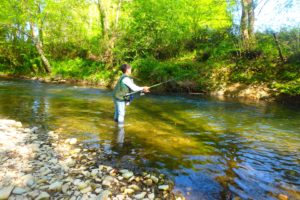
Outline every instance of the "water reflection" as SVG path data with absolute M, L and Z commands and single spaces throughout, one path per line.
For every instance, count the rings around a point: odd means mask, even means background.
M 113 105 L 109 91 L 99 89 L 75 87 L 71 85 L 48 85 L 33 81 L 22 81 L 0 80 L 0 117 L 6 117 L 19 120 L 28 125 L 42 125 L 44 129 L 59 131 L 67 137 L 78 137 L 91 147 L 105 146 L 105 151 L 112 154 L 111 160 L 117 167 L 126 165 L 132 168 L 145 168 L 151 170 L 157 170 L 174 177 L 178 190 L 182 191 L 192 199 L 230 199 L 236 197 L 240 197 L 244 199 L 276 199 L 279 194 L 286 194 L 292 199 L 300 199 L 300 136 L 300 109 L 296 107 L 290 108 L 285 106 L 270 104 L 242 104 L 232 101 L 218 101 L 201 98 L 190 98 L 174 96 L 151 96 L 136 98 L 132 105 L 127 108 L 127 126 L 119 129 L 112 120 L 113 110 Z

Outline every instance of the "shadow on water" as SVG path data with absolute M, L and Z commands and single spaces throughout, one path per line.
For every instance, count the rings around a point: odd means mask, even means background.
M 172 176 L 176 183 L 176 190 L 182 191 L 191 199 L 230 199 L 237 196 L 243 199 L 276 199 L 279 193 L 288 195 L 292 199 L 300 199 L 299 177 L 300 169 L 300 136 L 300 109 L 272 104 L 242 104 L 232 101 L 219 101 L 202 98 L 192 98 L 173 96 L 149 96 L 136 99 L 131 106 L 127 107 L 126 124 L 125 129 L 118 129 L 112 120 L 113 110 L 113 105 L 110 92 L 105 90 L 78 87 L 71 85 L 59 85 L 43 84 L 33 81 L 21 81 L 1 80 L 0 85 L 0 116 L 19 120 L 30 125 L 41 125 L 43 129 L 57 131 L 68 136 L 72 135 L 80 139 L 91 147 L 103 146 L 106 152 L 112 154 L 108 161 L 113 163 L 117 166 L 135 169 L 155 170 Z

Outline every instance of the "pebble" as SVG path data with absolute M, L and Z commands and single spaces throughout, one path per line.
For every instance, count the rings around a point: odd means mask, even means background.
M 122 176 L 126 179 L 128 179 L 134 175 L 133 172 L 129 171 L 122 174 Z
M 124 191 L 125 194 L 133 194 L 135 191 L 134 190 L 130 188 L 126 188 Z
M 41 192 L 37 198 L 34 200 L 46 200 L 50 199 L 50 195 L 46 192 Z
M 82 192 L 84 194 L 92 191 L 92 187 L 90 186 L 87 187 L 81 190 L 81 194 Z
M 14 188 L 14 186 L 9 186 L 7 187 L 1 188 L 0 191 L 0 200 L 4 199 L 8 199 L 8 197 L 9 197 L 11 193 Z
M 142 192 L 136 195 L 134 195 L 134 198 L 139 199 L 143 199 L 146 195 L 148 193 L 144 192 Z
M 158 188 L 158 189 L 166 191 L 167 190 L 169 190 L 169 185 L 160 185 Z
M 108 200 L 111 198 L 109 198 L 111 195 L 112 194 L 111 191 L 107 190 L 105 190 L 101 192 L 97 198 L 97 199 L 102 200 Z
M 132 186 L 131 184 L 128 188 L 132 189 L 136 191 L 140 191 L 141 189 L 138 185 L 134 184 Z
M 61 191 L 62 189 L 62 182 L 57 181 L 53 183 L 49 186 L 49 190 L 52 191 Z
M 23 188 L 17 187 L 15 187 L 12 193 L 15 194 L 20 195 L 25 193 L 29 190 Z
M 6 143 L 0 142 L 0 148 L 5 149 L 9 152 L 16 152 L 21 156 L 0 158 L 0 166 L 16 177 L 11 177 L 11 181 L 17 180 L 15 183 L 17 187 L 12 186 L 8 187 L 0 187 L 0 199 L 20 200 L 25 199 L 45 200 L 50 199 L 54 199 L 91 200 L 109 200 L 113 199 L 118 200 L 141 200 L 152 200 L 172 197 L 171 192 L 171 186 L 162 184 L 164 180 L 162 180 L 160 186 L 156 185 L 161 179 L 156 176 L 149 173 L 143 173 L 143 176 L 139 175 L 134 175 L 132 171 L 125 169 L 120 170 L 106 165 L 101 165 L 97 168 L 94 167 L 98 161 L 98 158 L 102 159 L 102 155 L 101 151 L 94 151 L 90 149 L 83 149 L 83 144 L 78 143 L 77 138 L 71 138 L 64 141 L 60 139 L 60 134 L 51 131 L 46 137 L 36 126 L 33 130 L 20 128 L 17 129 L 12 126 L 7 126 L 10 130 L 8 137 L 12 137 L 13 133 L 18 133 L 18 136 L 11 139 L 5 139 Z M 3 163 L 7 162 L 15 163 L 16 168 L 10 169 L 3 165 Z M 2 123 L 0 118 L 0 130 L 4 129 Z M 0 183 L 0 185 L 8 185 L 10 180 L 5 183 Z M 77 143 L 79 147 L 70 146 Z M 17 150 L 11 150 L 13 146 Z M 157 191 L 157 196 L 153 193 Z

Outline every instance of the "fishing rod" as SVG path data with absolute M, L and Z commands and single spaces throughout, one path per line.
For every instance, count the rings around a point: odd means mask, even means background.
M 175 78 L 159 83 L 155 84 L 151 86 L 149 86 L 149 89 L 155 87 L 159 86 L 163 84 L 165 84 L 172 81 L 177 80 L 180 78 L 185 77 L 183 76 L 181 77 Z M 128 96 L 132 95 L 136 93 L 143 92 L 141 89 L 140 91 L 136 91 L 132 92 L 126 94 L 125 97 Z

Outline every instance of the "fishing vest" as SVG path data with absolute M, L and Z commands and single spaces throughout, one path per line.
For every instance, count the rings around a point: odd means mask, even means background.
M 131 91 L 129 87 L 123 83 L 123 79 L 126 77 L 130 77 L 128 75 L 124 74 L 123 74 L 118 81 L 117 84 L 114 89 L 113 94 L 113 98 L 120 101 L 129 101 L 129 96 L 124 97 L 126 96 L 124 95 L 128 94 Z

